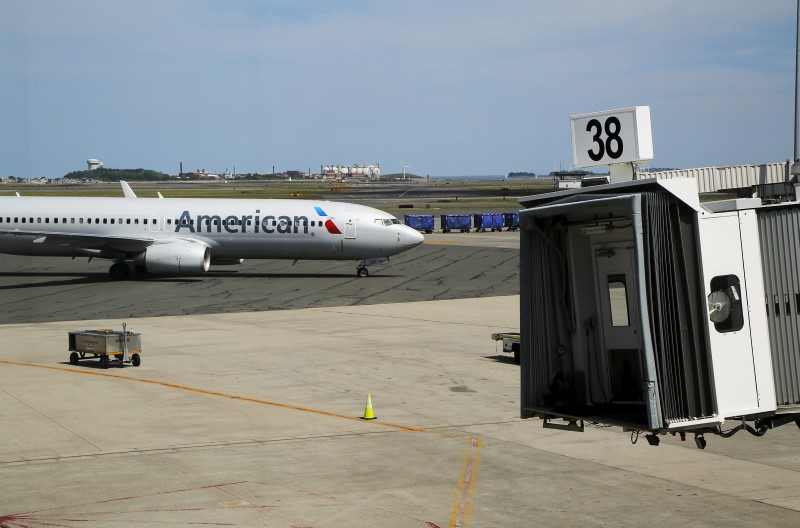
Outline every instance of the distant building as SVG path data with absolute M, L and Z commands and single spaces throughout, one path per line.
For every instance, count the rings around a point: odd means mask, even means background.
M 87 159 L 88 170 L 95 170 L 102 166 L 103 165 L 102 161 L 101 161 L 97 159 Z
M 381 176 L 380 164 L 370 164 L 368 165 L 333 165 L 321 167 L 321 173 L 323 178 L 327 180 L 342 180 L 346 179 L 363 180 L 379 180 Z

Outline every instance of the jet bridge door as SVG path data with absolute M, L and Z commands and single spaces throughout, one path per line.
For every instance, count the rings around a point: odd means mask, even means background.
M 635 271 L 634 251 L 631 243 L 617 244 L 594 244 L 595 285 L 598 310 L 600 315 L 605 357 L 608 367 L 608 383 L 611 389 L 611 401 L 618 403 L 644 403 L 644 381 L 641 345 L 641 335 Z

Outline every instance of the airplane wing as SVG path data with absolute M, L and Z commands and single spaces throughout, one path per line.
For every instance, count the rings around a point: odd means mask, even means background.
M 38 237 L 33 242 L 39 244 L 59 245 L 90 249 L 107 249 L 128 252 L 142 251 L 155 242 L 155 238 L 80 233 L 62 232 L 50 232 L 30 230 L 6 229 L 0 229 L 0 236 L 33 236 Z

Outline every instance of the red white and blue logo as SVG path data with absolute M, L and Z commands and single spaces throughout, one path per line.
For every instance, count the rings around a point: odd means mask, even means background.
M 335 224 L 332 219 L 328 218 L 324 223 L 324 225 L 330 234 L 342 234 L 338 227 Z M 326 217 L 328 216 L 322 208 L 318 206 L 314 206 L 314 208 L 318 214 L 322 217 Z

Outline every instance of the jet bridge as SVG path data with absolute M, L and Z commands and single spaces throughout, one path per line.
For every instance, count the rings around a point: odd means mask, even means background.
M 701 206 L 694 178 L 666 180 L 640 180 L 539 195 L 521 199 L 524 210 L 520 212 L 521 246 L 521 417 L 543 417 L 547 426 L 582 430 L 584 422 L 611 424 L 646 433 L 653 444 L 658 442 L 657 434 L 694 432 L 700 441 L 704 432 L 729 436 L 742 428 L 760 436 L 772 427 L 800 419 L 800 202 L 765 207 L 759 199 L 731 200 Z M 737 419 L 739 426 L 725 431 L 725 420 Z

